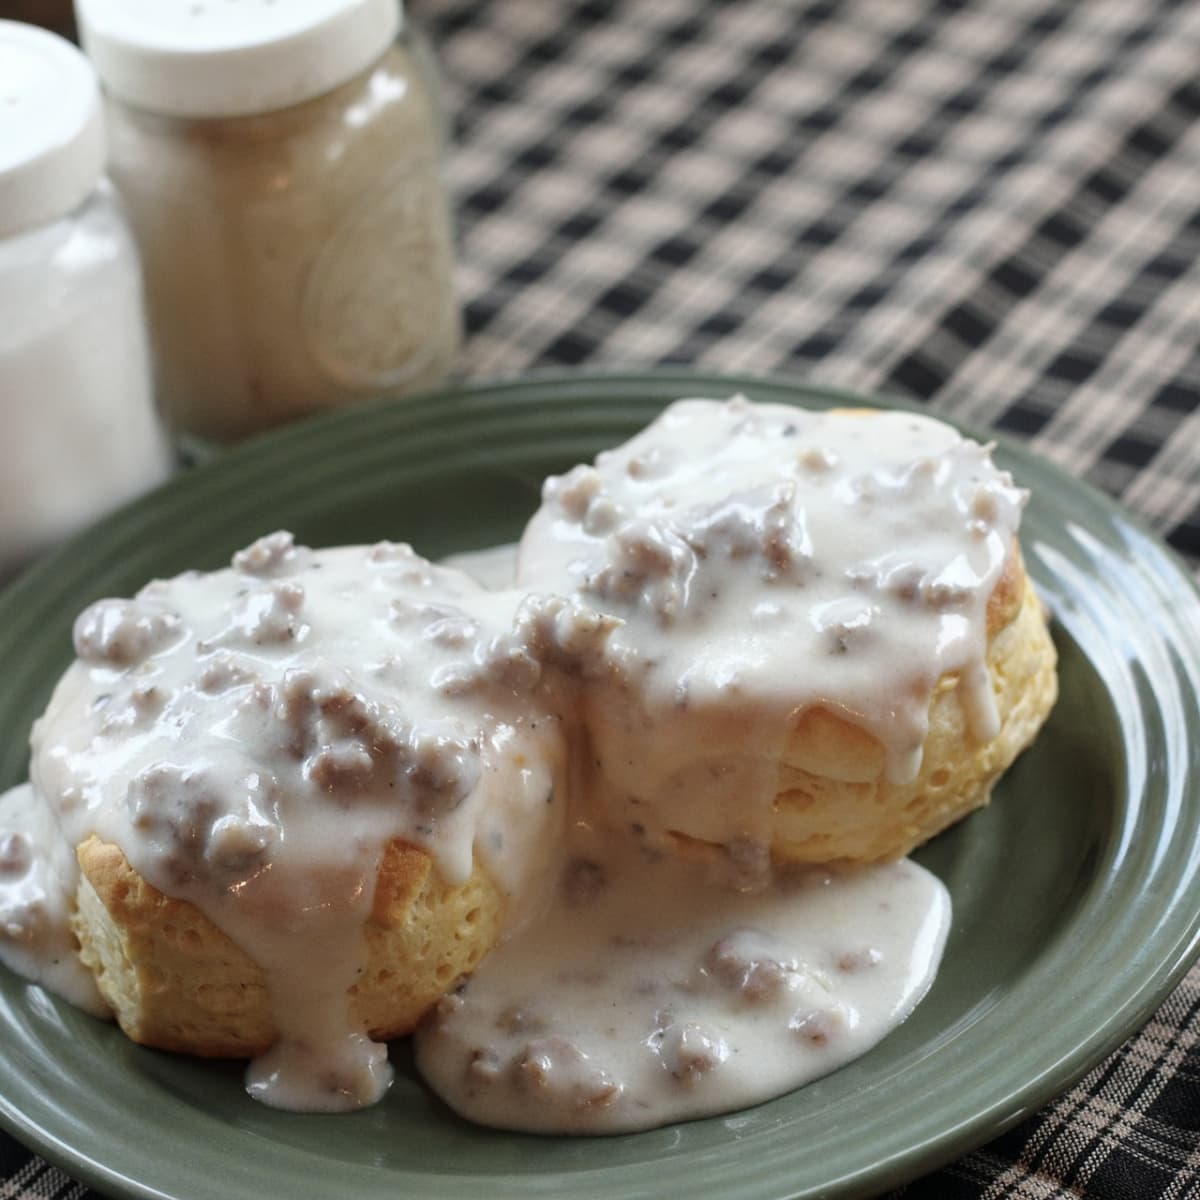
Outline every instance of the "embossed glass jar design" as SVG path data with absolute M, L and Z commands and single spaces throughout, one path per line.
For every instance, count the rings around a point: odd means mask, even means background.
M 452 234 L 443 178 L 445 122 L 420 47 L 415 47 L 396 0 L 222 0 L 77 0 L 82 38 L 106 86 L 110 126 L 111 172 L 127 203 L 145 263 L 161 405 L 178 428 L 226 442 L 314 411 L 375 394 L 402 395 L 438 384 L 450 370 L 460 339 L 459 313 L 454 296 Z

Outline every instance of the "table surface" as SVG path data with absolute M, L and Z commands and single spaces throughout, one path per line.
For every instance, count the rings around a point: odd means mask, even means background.
M 957 420 L 1004 431 L 1125 503 L 1191 563 L 1200 564 L 1200 5 L 1146 0 L 790 0 L 557 0 L 417 0 L 411 5 L 439 53 L 458 133 L 451 170 L 459 216 L 460 286 L 468 328 L 461 369 L 472 378 L 552 366 L 621 367 L 674 363 L 758 373 L 782 370 L 821 384 L 913 398 Z M 1200 967 L 1196 967 L 1141 1032 L 1063 1096 L 994 1142 L 890 1195 L 912 1199 L 1200 1197 Z M 22 1199 L 89 1196 L 86 1190 L 0 1134 L 0 1195 Z M 29 15 L 68 22 L 47 0 L 23 0 Z

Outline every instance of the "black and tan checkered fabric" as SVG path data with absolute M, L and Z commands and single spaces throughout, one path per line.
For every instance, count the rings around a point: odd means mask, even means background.
M 460 122 L 455 174 L 462 215 L 462 279 L 470 330 L 465 366 L 471 375 L 509 373 L 540 365 L 683 362 L 724 369 L 797 372 L 821 383 L 917 397 L 959 419 L 1029 438 L 1037 450 L 1124 500 L 1185 553 L 1200 557 L 1200 6 L 1132 0 L 984 0 L 969 4 L 900 0 L 760 0 L 713 4 L 696 0 L 427 2 L 421 8 L 442 53 Z
M 458 131 L 452 170 L 460 217 L 461 287 L 469 330 L 462 368 L 472 378 L 563 365 L 634 367 L 669 362 L 749 372 L 787 371 L 828 385 L 914 397 L 967 424 L 1003 430 L 1118 498 L 1200 567 L 1200 4 L 1149 0 L 621 0 L 411 0 L 441 59 Z M 1067 1094 L 992 1144 L 893 1194 L 912 1200 L 1090 1197 L 1117 1200 L 1200 1197 L 1200 968 L 1194 971 L 1141 1033 Z M 0 1138 L 1 1196 L 18 1198 L 85 1195 L 60 1173 Z

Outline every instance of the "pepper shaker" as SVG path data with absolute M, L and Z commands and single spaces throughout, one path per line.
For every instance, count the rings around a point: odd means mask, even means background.
M 111 136 L 110 170 L 128 205 L 145 265 L 161 405 L 177 428 L 225 443 L 311 412 L 372 395 L 402 395 L 441 383 L 453 363 L 461 332 L 454 290 L 451 225 L 444 181 L 445 125 L 433 88 L 395 0 L 76 0 L 81 39 L 104 83 Z

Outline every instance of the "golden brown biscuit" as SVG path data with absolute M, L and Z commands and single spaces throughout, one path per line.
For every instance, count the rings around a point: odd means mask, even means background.
M 277 1038 L 265 976 L 261 968 L 192 904 L 166 896 L 141 878 L 119 848 L 92 836 L 77 849 L 81 874 L 74 925 L 82 955 L 126 1035 L 143 1045 L 211 1057 L 245 1057 L 264 1053 Z M 365 974 L 350 990 L 351 1012 L 363 1031 L 379 1041 L 409 1033 L 427 1009 L 476 965 L 499 937 L 504 905 L 489 877 L 479 867 L 462 886 L 445 884 L 424 852 L 398 840 L 388 843 L 379 871 L 372 912 L 362 929 L 367 948 Z
M 934 687 L 920 771 L 909 783 L 890 782 L 884 746 L 866 730 L 819 705 L 800 712 L 789 730 L 777 766 L 778 781 L 770 819 L 770 855 L 776 862 L 812 864 L 867 863 L 900 858 L 988 801 L 995 782 L 1037 735 L 1057 697 L 1056 654 L 1044 611 L 1023 566 L 1019 547 L 1014 552 L 988 602 L 986 665 L 999 719 L 999 731 L 986 741 L 973 738 L 956 673 L 943 676 Z M 685 855 L 704 858 L 728 849 L 674 830 L 668 838 Z
M 823 709 L 815 708 L 803 713 L 789 735 L 775 804 L 772 852 L 780 860 L 817 863 L 841 860 L 867 862 L 901 857 L 968 813 L 988 802 L 994 783 L 1034 738 L 1057 698 L 1056 654 L 1039 601 L 1016 553 L 989 604 L 987 667 L 1000 721 L 999 733 L 982 743 L 971 737 L 956 675 L 940 678 L 932 699 L 920 773 L 911 783 L 893 784 L 886 779 L 883 747 L 870 735 Z
M 519 546 L 518 583 L 567 590 L 619 623 L 610 640 L 607 675 L 599 675 L 582 700 L 596 820 L 660 846 L 714 859 L 731 868 L 735 886 L 756 886 L 771 861 L 868 862 L 901 856 L 988 798 L 996 778 L 1034 736 L 1056 698 L 1055 651 L 1015 540 L 1027 494 L 991 458 L 991 450 L 924 414 L 844 409 L 817 412 L 730 400 L 682 399 L 627 442 L 549 481 Z

